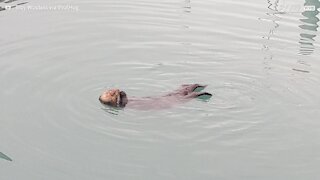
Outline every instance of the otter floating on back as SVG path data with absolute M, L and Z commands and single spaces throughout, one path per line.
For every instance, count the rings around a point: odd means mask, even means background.
M 207 85 L 191 84 L 187 84 L 183 85 L 176 90 L 172 92 L 162 96 L 148 97 L 136 97 L 128 98 L 125 92 L 118 89 L 114 89 L 108 90 L 102 93 L 102 94 L 99 98 L 100 102 L 106 105 L 123 108 L 126 107 L 136 109 L 141 109 L 145 110 L 152 109 L 162 109 L 171 107 L 177 104 L 184 103 L 194 98 L 201 97 L 205 97 L 210 98 L 213 94 L 206 92 L 196 92 L 203 90 Z

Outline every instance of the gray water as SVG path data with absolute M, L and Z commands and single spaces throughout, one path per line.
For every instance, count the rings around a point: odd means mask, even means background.
M 72 0 L 68 1 L 54 0 L 0 1 L 0 19 L 0 180 L 89 180 L 196 180 L 262 180 L 311 180 L 320 179 L 320 123 L 319 96 L 320 87 L 319 10 L 320 4 L 318 0 L 272 1 L 190 0 Z M 207 102 L 196 100 L 168 109 L 157 111 L 118 110 L 106 108 L 99 103 L 98 96 L 106 89 L 116 87 L 126 91 L 129 96 L 144 96 L 159 95 L 169 92 L 184 83 L 194 83 L 209 84 L 205 91 L 213 93 L 213 97 Z

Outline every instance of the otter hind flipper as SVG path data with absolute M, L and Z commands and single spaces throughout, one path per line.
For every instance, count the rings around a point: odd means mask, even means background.
M 206 86 L 207 88 L 207 85 L 193 84 L 184 84 L 177 90 L 180 91 L 186 91 L 191 93 L 192 92 L 198 92 L 202 91 Z
M 195 98 L 205 100 L 210 99 L 212 96 L 212 94 L 207 92 L 193 92 L 189 94 L 185 97 L 190 98 Z
M 193 90 L 193 92 L 199 92 L 205 89 L 207 85 L 200 85 L 196 86 Z
M 202 93 L 197 93 L 196 98 L 203 100 L 207 100 L 211 98 L 212 96 L 212 94 L 207 92 L 200 92 Z

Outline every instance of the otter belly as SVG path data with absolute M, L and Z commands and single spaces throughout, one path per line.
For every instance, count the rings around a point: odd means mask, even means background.
M 189 100 L 189 98 L 178 97 L 172 96 L 166 96 L 162 97 L 144 98 L 139 98 L 129 99 L 128 103 L 126 107 L 129 108 L 143 110 L 150 110 L 154 109 L 155 110 L 171 108 L 172 107 L 185 102 Z

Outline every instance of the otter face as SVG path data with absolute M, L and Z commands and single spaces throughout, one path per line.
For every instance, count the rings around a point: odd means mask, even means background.
M 99 98 L 100 102 L 104 104 L 116 107 L 125 107 L 125 106 L 127 103 L 128 102 L 127 97 L 125 92 L 121 91 L 118 89 L 113 89 L 103 92 L 103 93 Z

